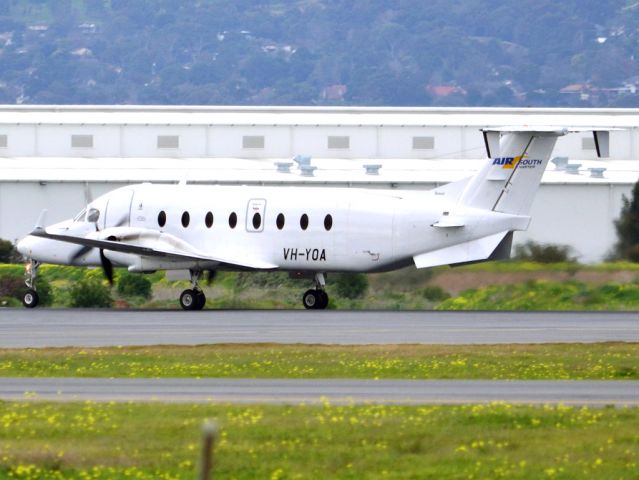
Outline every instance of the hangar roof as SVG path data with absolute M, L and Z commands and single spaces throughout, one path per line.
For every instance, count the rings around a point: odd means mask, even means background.
M 92 182 L 107 183 L 176 182 L 184 180 L 194 183 L 261 184 L 320 184 L 331 183 L 363 186 L 368 185 L 391 186 L 395 184 L 443 184 L 470 176 L 479 169 L 484 161 L 475 159 L 435 160 L 395 159 L 389 160 L 374 160 L 314 159 L 311 164 L 316 167 L 312 176 L 304 176 L 292 159 L 251 160 L 247 159 L 159 158 L 62 158 L 22 157 L 1 159 L 0 182 Z M 634 184 L 639 177 L 639 161 L 573 161 L 569 163 L 579 165 L 578 174 L 573 174 L 560 170 L 550 163 L 543 177 L 543 183 L 568 184 Z M 282 173 L 277 170 L 276 162 L 291 163 L 290 173 Z M 378 175 L 366 174 L 365 165 L 381 165 Z M 590 168 L 604 168 L 603 178 L 592 177 Z
M 268 125 L 278 126 L 282 125 L 313 126 L 317 125 L 354 126 L 494 126 L 513 125 L 592 126 L 629 128 L 639 126 L 639 109 L 611 109 L 485 108 L 345 107 L 255 107 L 121 106 L 64 106 L 0 105 L 0 125 L 33 124 L 78 125 Z

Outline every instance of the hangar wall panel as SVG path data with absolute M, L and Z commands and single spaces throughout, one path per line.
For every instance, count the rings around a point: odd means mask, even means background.
M 528 231 L 515 233 L 515 243 L 522 243 L 528 240 L 544 243 L 567 244 L 574 248 L 574 253 L 582 263 L 600 261 L 606 257 L 617 240 L 613 220 L 618 217 L 622 204 L 622 195 L 631 196 L 632 185 L 603 184 L 571 184 L 567 185 L 553 184 L 542 184 L 531 211 L 532 220 Z
M 36 137 L 36 126 L 8 125 L 0 125 L 0 134 L 6 136 L 6 147 L 0 148 L 0 157 L 27 157 L 36 155 L 37 146 Z
M 63 125 L 59 126 L 49 125 L 37 126 L 37 155 L 48 157 L 114 157 L 120 155 L 120 129 L 116 126 L 107 126 Z M 73 143 L 73 137 L 82 139 L 91 137 L 91 146 L 83 142 Z
M 174 158 L 189 157 L 199 158 L 207 156 L 207 129 L 203 126 L 152 126 L 131 126 L 121 127 L 123 157 L 170 157 Z M 174 143 L 168 141 L 168 137 L 178 137 L 178 148 L 169 148 Z
M 300 126 L 293 128 L 292 149 L 295 155 L 305 155 L 318 158 L 341 158 L 345 159 L 366 158 L 377 158 L 377 132 L 375 127 L 319 126 Z M 348 148 L 331 148 L 328 137 L 348 137 Z M 342 142 L 337 142 L 332 145 L 338 145 Z
M 209 149 L 209 156 L 226 158 L 230 157 L 245 158 L 288 158 L 294 156 L 291 149 L 291 133 L 289 127 L 262 126 L 258 127 L 246 126 L 214 126 L 209 128 L 208 137 Z M 246 137 L 254 137 L 250 140 L 257 140 L 257 137 L 263 137 L 263 148 L 255 147 L 260 142 L 250 141 Z

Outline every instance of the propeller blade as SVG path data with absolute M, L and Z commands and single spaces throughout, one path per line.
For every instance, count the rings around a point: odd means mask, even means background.
M 103 250 L 100 248 L 100 258 L 103 272 L 108 281 L 111 286 L 113 285 L 113 266 L 111 262 L 104 254 Z
M 217 275 L 217 271 L 215 270 L 208 270 L 207 273 L 207 285 L 210 286 L 213 282 L 215 278 Z
M 91 251 L 93 247 L 87 246 L 81 246 L 70 258 L 71 263 L 72 263 L 79 258 Z

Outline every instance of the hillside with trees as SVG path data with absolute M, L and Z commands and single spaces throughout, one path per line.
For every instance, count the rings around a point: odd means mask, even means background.
M 0 0 L 0 103 L 57 104 L 378 105 L 457 106 L 639 106 L 639 67 L 637 60 L 639 33 L 639 3 L 629 0 L 566 0 L 562 2 L 543 0 L 385 1 L 375 0 L 107 0 Z

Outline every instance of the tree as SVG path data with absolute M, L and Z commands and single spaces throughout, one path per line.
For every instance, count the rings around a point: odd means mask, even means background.
M 618 240 L 614 248 L 615 254 L 618 258 L 622 258 L 629 259 L 635 262 L 639 262 L 639 180 L 633 187 L 631 200 L 623 194 L 622 200 L 623 204 L 621 210 L 619 218 L 613 222 L 617 233 Z
M 19 263 L 21 260 L 21 256 L 14 246 L 12 242 L 8 241 L 9 240 L 0 239 L 0 263 Z

